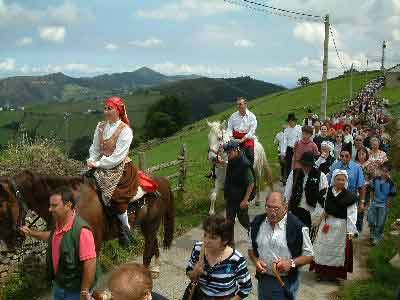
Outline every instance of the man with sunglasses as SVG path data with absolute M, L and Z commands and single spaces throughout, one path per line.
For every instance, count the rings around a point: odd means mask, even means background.
M 298 218 L 288 211 L 288 204 L 281 192 L 272 192 L 266 200 L 266 213 L 256 216 L 251 224 L 249 240 L 249 257 L 256 267 L 256 277 L 258 281 L 258 299 L 267 300 L 288 299 L 279 283 L 274 276 L 272 270 L 274 264 L 276 264 L 276 268 L 289 291 L 295 300 L 300 284 L 299 275 L 299 268 L 312 262 L 314 254 L 312 244 L 309 235 L 309 230 Z

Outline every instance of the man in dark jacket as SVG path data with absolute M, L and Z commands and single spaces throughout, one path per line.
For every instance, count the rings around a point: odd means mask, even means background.
M 239 143 L 233 140 L 224 145 L 224 150 L 228 155 L 228 163 L 225 182 L 224 193 L 226 204 L 226 216 L 228 220 L 234 223 L 237 215 L 240 224 L 248 231 L 250 222 L 249 219 L 248 210 L 249 202 L 254 198 L 255 186 L 255 178 L 249 161 L 243 153 L 241 152 Z M 232 240 L 233 242 L 233 235 Z
M 314 211 L 318 203 L 322 208 L 326 191 L 328 187 L 328 181 L 326 175 L 315 167 L 315 161 L 313 153 L 309 152 L 304 152 L 300 161 L 301 167 L 293 170 L 289 175 L 284 195 L 289 204 L 289 210 L 296 216 L 309 228 L 311 228 L 311 215 Z

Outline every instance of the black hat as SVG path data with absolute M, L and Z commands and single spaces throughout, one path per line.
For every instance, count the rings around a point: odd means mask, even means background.
M 297 119 L 295 115 L 295 113 L 289 113 L 287 119 L 288 123 L 290 121 L 297 121 Z
M 240 145 L 237 141 L 233 140 L 230 141 L 223 145 L 224 152 L 229 152 L 233 150 L 238 149 Z
M 308 151 L 309 152 L 304 152 L 299 162 L 303 165 L 309 166 L 313 166 L 315 164 L 315 160 L 314 156 L 312 152 Z

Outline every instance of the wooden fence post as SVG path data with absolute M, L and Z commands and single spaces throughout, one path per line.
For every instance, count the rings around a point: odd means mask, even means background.
M 140 152 L 138 153 L 139 163 L 139 169 L 145 171 L 146 169 L 145 154 L 145 152 Z
M 186 144 L 182 144 L 181 155 L 179 159 L 181 160 L 180 168 L 179 171 L 180 175 L 179 177 L 178 188 L 179 196 L 180 200 L 183 200 L 183 195 L 185 190 L 185 186 L 187 173 L 187 149 Z

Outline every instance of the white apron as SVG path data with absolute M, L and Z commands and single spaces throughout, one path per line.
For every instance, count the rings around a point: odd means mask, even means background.
M 318 233 L 313 246 L 314 248 L 314 260 L 316 264 L 321 265 L 329 266 L 340 267 L 344 266 L 345 261 L 346 245 L 347 221 L 346 219 L 339 219 L 332 216 L 329 216 L 326 221 L 323 219 L 319 227 Z M 326 223 L 330 225 L 329 231 L 325 233 L 321 231 Z

